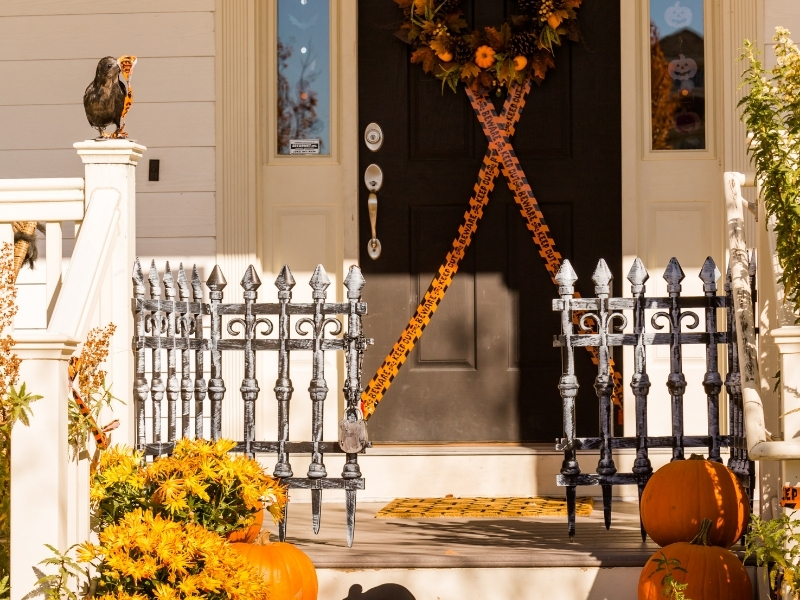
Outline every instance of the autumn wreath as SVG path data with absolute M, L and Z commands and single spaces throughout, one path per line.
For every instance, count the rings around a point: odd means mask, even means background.
M 553 47 L 561 44 L 563 35 L 576 42 L 580 36 L 575 11 L 583 0 L 517 0 L 520 14 L 513 16 L 499 28 L 488 27 L 470 32 L 461 7 L 464 0 L 394 0 L 404 12 L 406 19 L 396 36 L 413 47 L 411 63 L 421 63 L 426 74 L 432 72 L 455 92 L 460 81 L 479 93 L 506 88 L 513 82 L 522 83 L 529 74 L 538 83 L 544 79 L 547 69 L 554 66 Z

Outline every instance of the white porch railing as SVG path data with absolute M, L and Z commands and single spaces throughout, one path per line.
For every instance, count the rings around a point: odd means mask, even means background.
M 11 496 L 11 600 L 22 599 L 34 589 L 37 576 L 33 569 L 48 553 L 44 543 L 65 550 L 69 545 L 89 538 L 88 460 L 69 462 L 67 439 L 67 362 L 92 325 L 117 324 L 108 361 L 109 375 L 118 396 L 127 399 L 132 369 L 129 345 L 132 334 L 132 319 L 129 305 L 132 289 L 129 270 L 135 258 L 135 167 L 145 147 L 125 140 L 100 141 L 85 141 L 74 145 L 85 166 L 85 178 L 64 179 L 0 180 L 0 242 L 13 241 L 12 221 L 35 221 L 45 224 L 46 272 L 44 314 L 34 321 L 43 325 L 15 332 L 15 351 L 23 360 L 20 376 L 30 391 L 44 397 L 34 404 L 30 427 L 18 426 L 12 435 Z M 76 241 L 65 275 L 62 263 L 63 222 L 76 221 Z M 115 442 L 131 443 L 133 420 L 120 414 L 123 426 L 115 432 Z

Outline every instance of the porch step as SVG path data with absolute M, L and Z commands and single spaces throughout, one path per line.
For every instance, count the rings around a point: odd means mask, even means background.
M 520 599 L 565 600 L 635 600 L 638 577 L 644 562 L 659 548 L 650 539 L 643 543 L 640 536 L 637 503 L 615 502 L 612 529 L 605 531 L 601 509 L 577 521 L 577 534 L 573 542 L 567 537 L 566 517 L 434 519 L 375 519 L 374 515 L 385 503 L 360 503 L 357 510 L 355 542 L 352 548 L 345 547 L 345 508 L 339 503 L 324 503 L 320 535 L 315 537 L 311 529 L 311 509 L 309 504 L 292 502 L 289 509 L 288 540 L 302 548 L 316 565 L 320 584 L 319 600 L 516 600 Z M 276 534 L 278 529 L 270 523 L 271 533 Z

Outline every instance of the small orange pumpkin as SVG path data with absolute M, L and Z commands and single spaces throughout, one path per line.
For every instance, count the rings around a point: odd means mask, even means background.
M 553 13 L 548 16 L 547 21 L 548 25 L 553 29 L 557 29 L 561 24 L 563 18 L 558 15 Z
M 264 511 L 263 508 L 256 513 L 255 522 L 247 528 L 230 531 L 226 536 L 230 543 L 253 543 L 259 535 L 263 524 L 264 516 Z
M 259 570 L 265 582 L 269 586 L 272 598 L 276 600 L 317 600 L 318 584 L 315 568 L 309 557 L 299 549 L 289 543 L 281 542 L 262 544 L 233 543 L 232 547 L 242 554 L 247 560 Z
M 688 584 L 684 594 L 693 600 L 752 600 L 752 588 L 749 576 L 741 561 L 731 551 L 715 546 L 709 545 L 708 535 L 712 524 L 710 520 L 704 518 L 700 531 L 692 542 L 681 542 L 670 545 L 655 553 L 647 562 L 641 573 L 638 586 L 638 600 L 664 600 L 662 581 L 667 572 L 663 570 L 657 572 L 659 561 L 665 558 L 669 560 L 678 559 L 681 569 L 671 568 L 672 577 L 680 584 Z
M 453 60 L 453 56 L 451 52 L 447 51 L 444 52 L 436 54 L 438 58 L 444 62 L 450 62 Z
M 478 67 L 486 69 L 492 66 L 496 60 L 495 56 L 496 52 L 491 46 L 483 45 L 476 50 L 475 61 Z
M 513 64 L 515 71 L 522 71 L 527 65 L 527 58 L 522 55 L 518 55 L 513 60 Z
M 740 539 L 748 524 L 750 512 L 747 494 L 735 475 L 721 463 L 709 461 L 698 455 L 693 455 L 689 460 L 678 460 L 665 465 L 652 475 L 643 492 L 640 504 L 640 513 L 645 530 L 658 545 L 665 546 L 678 542 L 687 542 L 693 539 L 703 519 L 708 518 L 712 523 L 709 537 L 711 544 L 727 548 Z

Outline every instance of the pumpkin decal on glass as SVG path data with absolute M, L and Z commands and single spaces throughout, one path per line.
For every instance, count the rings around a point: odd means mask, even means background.
M 236 543 L 231 546 L 242 554 L 247 560 L 259 570 L 264 582 L 270 587 L 271 597 L 275 600 L 317 600 L 318 588 L 318 582 L 315 568 L 309 557 L 299 549 L 291 544 L 284 542 L 267 543 L 263 544 Z
M 685 597 L 694 600 L 752 600 L 752 585 L 747 571 L 736 555 L 726 549 L 710 545 L 708 538 L 711 522 L 706 518 L 701 525 L 700 531 L 691 542 L 681 542 L 670 545 L 652 555 L 641 572 L 638 587 L 638 600 L 663 600 L 665 596 L 663 582 L 665 571 L 659 569 L 659 565 L 667 561 L 678 564 L 681 568 L 672 568 L 670 573 L 678 584 L 688 584 L 684 591 Z
M 704 518 L 711 521 L 709 536 L 710 544 L 727 548 L 740 539 L 749 522 L 750 510 L 748 497 L 737 476 L 721 463 L 705 460 L 702 456 L 694 455 L 688 460 L 676 460 L 662 467 L 652 475 L 645 488 L 641 498 L 640 511 L 644 528 L 653 540 L 662 547 L 678 542 L 688 542 L 695 537 Z
M 671 77 L 675 80 L 686 81 L 692 79 L 697 74 L 698 66 L 694 59 L 685 57 L 682 53 L 678 58 L 669 63 L 668 70 Z
M 677 29 L 690 26 L 693 19 L 693 14 L 690 8 L 685 6 L 681 6 L 680 1 L 677 1 L 674 6 L 669 7 L 665 12 L 664 18 L 668 25 Z

